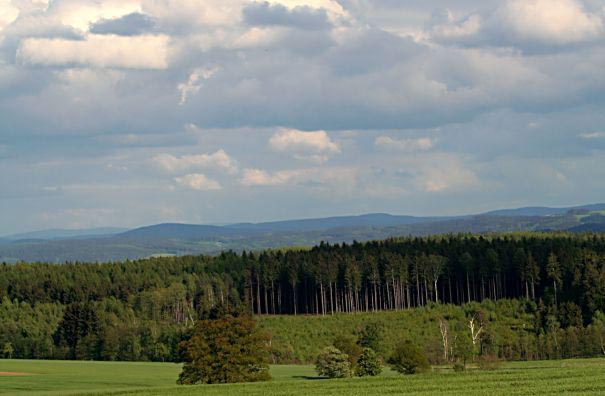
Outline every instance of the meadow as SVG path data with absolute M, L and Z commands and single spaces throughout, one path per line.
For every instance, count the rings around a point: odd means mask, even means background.
M 374 378 L 332 380 L 318 379 L 310 365 L 292 366 L 272 366 L 273 381 L 265 383 L 187 386 L 174 385 L 181 365 L 169 363 L 76 362 L 62 361 L 0 360 L 0 372 L 21 373 L 25 375 L 0 375 L 0 395 L 30 395 L 34 396 L 57 395 L 163 395 L 250 395 L 345 395 L 394 394 L 419 395 L 546 395 L 560 394 L 573 395 L 605 395 L 605 359 L 570 360 L 504 363 L 498 370 L 482 371 L 473 369 L 458 373 L 446 367 L 434 367 L 431 373 L 412 376 L 400 376 L 387 369 L 381 376 Z
M 258 326 L 270 334 L 272 349 L 272 364 L 308 364 L 313 362 L 321 349 L 332 344 L 333 340 L 340 335 L 357 336 L 360 330 L 369 324 L 378 324 L 382 327 L 380 347 L 376 348 L 378 353 L 385 357 L 403 339 L 411 339 L 425 350 L 433 363 L 440 362 L 443 353 L 439 322 L 439 318 L 447 318 L 452 331 L 466 332 L 466 312 L 471 306 L 439 305 L 432 305 L 401 311 L 388 311 L 350 314 L 318 315 L 264 315 L 258 317 Z M 487 301 L 474 305 L 489 313 L 489 324 L 494 338 L 503 350 L 518 351 L 510 356 L 505 356 L 505 360 L 519 360 L 523 346 L 520 341 L 526 332 L 522 331 L 514 332 L 510 329 L 529 329 L 533 325 L 534 317 L 526 312 L 525 302 L 510 300 L 501 300 L 496 302 Z

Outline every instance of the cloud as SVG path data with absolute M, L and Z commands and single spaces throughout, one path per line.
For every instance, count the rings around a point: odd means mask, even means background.
M 220 222 L 381 211 L 421 213 L 469 212 L 522 200 L 534 205 L 577 203 L 579 190 L 587 200 L 599 201 L 605 194 L 602 127 L 605 123 L 605 43 L 602 24 L 605 11 L 600 0 L 462 0 L 408 1 L 386 0 L 275 0 L 267 3 L 242 0 L 25 0 L 0 1 L 0 180 L 14 187 L 0 195 L 22 198 L 0 206 L 1 227 L 33 228 L 59 226 L 62 219 L 39 223 L 34 206 L 60 213 L 83 201 L 92 207 L 117 207 L 117 214 L 102 221 L 135 224 L 172 220 L 160 209 L 179 207 L 179 219 Z M 201 203 L 197 194 L 185 194 L 174 178 L 201 174 L 220 183 L 226 194 L 208 194 Z M 567 177 L 568 183 L 553 183 L 555 173 L 525 177 L 529 169 L 553 169 Z M 65 182 L 96 187 L 44 191 L 44 185 L 64 186 Z M 133 209 L 127 202 L 148 202 Z M 451 9 L 433 14 L 434 7 Z M 135 184 L 149 188 L 128 188 Z
M 495 8 L 454 17 L 451 12 L 447 11 L 433 19 L 433 25 L 430 30 L 430 37 L 439 42 L 449 42 L 470 45 L 482 45 L 513 46 L 528 51 L 544 51 L 554 48 L 574 44 L 591 42 L 604 37 L 604 25 L 602 17 L 598 12 L 590 12 L 580 0 L 506 0 Z
M 339 0 L 268 0 L 268 3 L 272 4 L 285 6 L 292 10 L 303 8 L 307 8 L 326 11 L 329 18 L 332 23 L 350 23 L 352 19 L 348 12 L 343 6 Z
M 104 19 L 116 19 L 129 14 L 140 12 L 141 6 L 140 0 L 102 0 L 98 1 L 82 0 L 57 0 L 50 2 L 46 11 L 48 16 L 56 19 L 63 25 L 77 29 L 83 32 L 88 31 L 90 25 Z
M 190 188 L 195 190 L 202 191 L 212 191 L 221 190 L 222 188 L 219 182 L 209 178 L 203 174 L 197 173 L 193 174 L 189 174 L 181 177 L 177 177 L 174 179 L 176 183 L 182 186 Z
M 286 184 L 294 178 L 304 173 L 304 171 L 298 170 L 289 170 L 270 173 L 264 170 L 258 169 L 252 169 L 248 168 L 243 170 L 243 176 L 240 181 L 241 184 L 245 186 L 276 186 Z
M 229 156 L 223 149 L 220 149 L 211 154 L 185 155 L 179 157 L 168 154 L 160 154 L 152 159 L 162 168 L 170 172 L 175 172 L 191 170 L 191 169 L 210 168 L 223 170 L 230 173 L 235 173 L 237 170 L 237 162 Z
M 202 28 L 211 28 L 235 26 L 241 22 L 241 7 L 246 1 L 240 0 L 141 0 L 141 11 L 146 14 L 154 16 L 158 21 L 159 26 L 166 30 L 176 34 L 184 34 Z
M 332 154 L 339 153 L 340 149 L 338 145 L 330 139 L 329 135 L 324 131 L 316 131 L 308 132 L 292 129 L 282 128 L 279 132 L 275 133 L 269 140 L 269 144 L 271 148 L 277 151 L 294 153 L 297 158 L 304 159 L 308 159 L 317 162 L 322 162 L 326 160 L 328 155 Z
M 108 208 L 72 208 L 56 211 L 45 211 L 40 214 L 41 220 L 50 224 L 55 224 L 60 219 L 63 221 L 67 228 L 74 228 L 72 229 L 94 227 L 100 224 L 103 225 L 108 218 L 115 218 L 117 210 Z
M 601 139 L 605 138 L 605 132 L 591 132 L 589 133 L 584 133 L 579 136 L 583 138 L 584 139 L 589 139 L 587 140 L 597 139 Z
M 344 167 L 321 167 L 281 170 L 273 171 L 254 168 L 245 168 L 239 182 L 240 184 L 247 187 L 281 187 L 281 190 L 286 190 L 294 188 L 300 189 L 301 192 L 311 190 L 317 193 L 329 194 L 332 197 L 339 195 L 351 193 L 352 189 L 358 184 L 359 169 L 355 167 L 346 166 Z
M 412 139 L 410 138 L 397 139 L 386 136 L 380 136 L 375 139 L 374 144 L 378 147 L 386 149 L 408 152 L 419 151 L 424 151 L 429 150 L 433 147 L 434 143 L 432 139 L 425 137 Z
M 44 38 L 29 38 L 22 41 L 17 52 L 17 58 L 22 64 L 29 65 L 58 66 L 71 66 L 76 65 L 106 68 L 147 69 L 167 69 L 169 60 L 169 38 L 165 36 L 136 36 L 130 37 L 110 35 L 89 35 L 83 40 L 50 39 Z
M 271 4 L 268 2 L 255 2 L 243 7 L 243 13 L 245 22 L 250 25 L 261 26 L 280 26 L 293 27 L 307 30 L 326 29 L 331 26 L 325 9 L 317 9 L 306 6 L 297 6 L 291 9 L 281 4 Z
M 179 105 L 184 105 L 190 95 L 198 92 L 202 86 L 202 82 L 199 80 L 207 80 L 211 78 L 215 73 L 219 71 L 219 67 L 213 67 L 207 68 L 195 69 L 189 76 L 187 82 L 179 84 L 177 88 L 181 94 Z
M 102 19 L 91 25 L 89 31 L 94 34 L 112 34 L 124 36 L 133 36 L 151 33 L 155 30 L 157 21 L 153 18 L 139 12 L 128 14 L 119 18 L 111 19 Z
M 432 29 L 432 37 L 438 40 L 457 40 L 472 37 L 478 33 L 482 26 L 482 19 L 480 15 L 476 14 L 467 15 L 457 21 L 450 10 L 444 10 L 443 14 L 435 17 L 443 22 L 440 24 L 436 24 Z
M 12 5 L 10 0 L 0 0 L 0 35 L 3 29 L 10 24 L 16 20 L 20 13 L 18 8 Z
M 478 176 L 474 170 L 467 167 L 462 158 L 456 156 L 451 154 L 437 154 L 432 156 L 416 158 L 411 160 L 409 164 L 414 164 L 415 174 L 413 182 L 418 190 L 430 193 L 434 193 L 448 191 L 466 191 L 475 190 L 481 186 L 481 182 Z
M 498 19 L 502 21 L 502 28 L 505 29 L 504 34 L 510 33 L 512 40 L 526 40 L 543 43 L 565 44 L 590 40 L 597 38 L 603 32 L 603 22 L 599 16 L 586 11 L 578 0 L 509 0 L 497 12 Z

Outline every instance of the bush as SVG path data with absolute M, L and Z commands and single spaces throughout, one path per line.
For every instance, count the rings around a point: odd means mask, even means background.
M 256 329 L 256 323 L 252 318 L 227 316 L 222 319 L 200 321 L 196 323 L 191 339 L 181 343 L 180 347 L 184 352 L 185 363 L 178 380 L 179 384 L 189 385 L 203 383 L 203 384 L 264 381 L 270 379 L 268 363 L 268 346 L 267 337 Z
M 365 348 L 362 353 L 357 362 L 357 365 L 355 370 L 355 374 L 360 377 L 369 376 L 375 376 L 379 375 L 382 371 L 382 363 L 378 357 L 375 351 L 369 348 Z
M 351 369 L 355 367 L 359 358 L 363 352 L 363 348 L 358 345 L 356 339 L 352 336 L 342 335 L 338 335 L 334 340 L 333 345 L 335 348 L 348 355 L 349 360 Z
M 393 370 L 403 374 L 414 374 L 427 371 L 431 368 L 430 367 L 426 354 L 419 348 L 410 341 L 405 341 L 398 344 L 395 348 L 392 354 L 387 361 Z
M 465 364 L 458 362 L 454 364 L 453 367 L 454 372 L 462 372 L 466 370 Z
M 381 347 L 384 329 L 384 324 L 380 322 L 368 323 L 359 333 L 358 336 L 358 343 L 361 347 L 374 349 L 372 350 L 376 351 L 380 351 Z
M 327 347 L 319 354 L 316 360 L 315 368 L 318 375 L 330 378 L 342 378 L 351 376 L 351 367 L 348 356 L 335 347 Z

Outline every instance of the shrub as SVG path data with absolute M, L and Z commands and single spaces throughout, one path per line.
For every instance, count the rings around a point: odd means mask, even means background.
M 348 355 L 349 362 L 351 369 L 355 367 L 359 358 L 363 352 L 363 348 L 358 345 L 356 339 L 352 336 L 342 335 L 338 335 L 334 340 L 333 345 L 335 348 Z
M 351 367 L 348 356 L 335 347 L 325 347 L 319 355 L 316 360 L 315 368 L 318 375 L 330 378 L 342 378 L 351 376 Z
M 374 349 L 372 350 L 376 351 L 380 351 L 381 347 L 384 329 L 384 324 L 381 322 L 368 323 L 359 333 L 358 336 L 358 343 L 361 347 Z
M 456 362 L 453 366 L 453 370 L 456 372 L 462 372 L 466 370 L 466 368 L 464 364 L 459 362 Z
M 471 338 L 467 331 L 462 331 L 456 335 L 454 340 L 453 351 L 452 357 L 459 361 L 459 363 L 465 366 L 467 362 L 472 360 L 474 355 L 474 346 L 472 342 Z
M 419 348 L 410 341 L 405 341 L 398 344 L 395 348 L 391 356 L 389 357 L 388 362 L 392 369 L 403 374 L 414 374 L 427 371 L 431 368 L 430 367 L 426 354 Z
M 216 383 L 251 382 L 262 381 L 270 379 L 268 363 L 268 346 L 267 337 L 256 329 L 256 324 L 253 319 L 245 317 L 234 317 L 229 315 L 222 319 L 197 321 L 190 339 L 181 343 L 180 347 L 184 352 L 185 363 L 178 380 L 179 384 L 189 385 L 203 383 L 207 384 Z
M 364 348 L 363 352 L 357 361 L 357 365 L 355 370 L 355 374 L 360 377 L 369 376 L 375 376 L 379 375 L 382 371 L 382 363 L 378 357 L 375 351 L 369 348 Z

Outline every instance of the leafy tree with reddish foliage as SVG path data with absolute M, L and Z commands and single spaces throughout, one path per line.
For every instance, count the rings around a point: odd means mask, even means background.
M 267 336 L 259 331 L 254 320 L 245 316 L 236 317 L 228 315 L 223 318 L 211 320 L 204 320 L 196 323 L 192 336 L 189 340 L 182 343 L 181 347 L 184 351 L 185 364 L 177 382 L 184 385 L 265 381 L 270 379 L 268 360 L 268 341 Z

